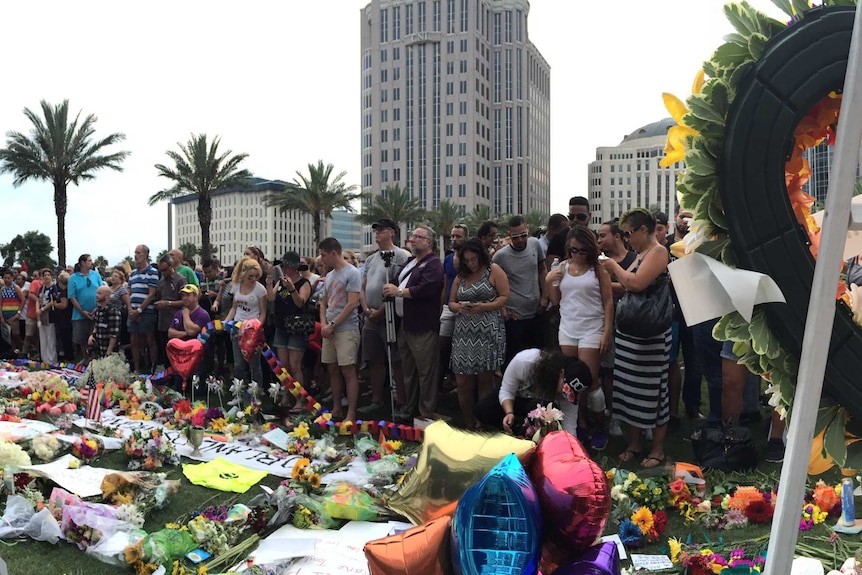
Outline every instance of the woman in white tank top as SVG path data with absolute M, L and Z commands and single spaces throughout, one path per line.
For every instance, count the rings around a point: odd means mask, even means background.
M 593 379 L 593 384 L 588 392 L 582 393 L 579 402 L 579 438 L 584 442 L 589 435 L 586 418 L 588 403 L 590 412 L 601 415 L 605 409 L 604 397 L 600 387 L 599 369 L 601 355 L 609 349 L 613 336 L 613 318 L 614 310 L 610 276 L 598 262 L 599 250 L 596 235 L 586 226 L 576 226 L 569 233 L 566 244 L 566 251 L 569 257 L 559 268 L 546 276 L 546 290 L 552 303 L 560 306 L 559 342 L 562 353 L 567 356 L 577 357 L 589 366 Z M 608 439 L 600 428 L 591 440 L 592 448 L 603 449 Z

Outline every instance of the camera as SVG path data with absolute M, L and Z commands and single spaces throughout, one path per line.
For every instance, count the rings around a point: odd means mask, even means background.
M 383 260 L 386 267 L 390 267 L 393 259 L 395 255 L 395 250 L 380 250 L 380 255 Z

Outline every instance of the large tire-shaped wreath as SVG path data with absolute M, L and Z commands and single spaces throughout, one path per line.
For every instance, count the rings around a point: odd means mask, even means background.
M 815 262 L 808 248 L 808 239 L 793 213 L 785 184 L 785 166 L 793 140 L 794 129 L 808 110 L 831 91 L 843 90 L 855 10 L 852 6 L 814 9 L 802 20 L 773 38 L 761 57 L 742 80 L 728 117 L 719 168 L 721 196 L 735 253 L 740 266 L 770 275 L 783 291 L 788 305 L 770 305 L 767 309 L 770 326 L 783 346 L 798 356 L 801 351 Z M 856 327 L 847 308 L 838 302 L 823 389 L 852 415 L 862 415 L 862 330 Z

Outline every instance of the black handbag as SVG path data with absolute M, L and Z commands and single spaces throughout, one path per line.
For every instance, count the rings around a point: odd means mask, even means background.
M 285 328 L 288 333 L 292 335 L 308 335 L 314 332 L 315 328 L 315 322 L 313 316 L 306 314 L 301 315 L 297 315 L 287 318 L 285 324 Z
M 719 427 L 713 426 L 704 426 L 695 431 L 691 438 L 693 451 L 699 466 L 705 470 L 709 469 L 727 472 L 752 470 L 758 466 L 758 453 L 749 428 L 725 424 Z
M 632 336 L 642 338 L 652 337 L 665 332 L 671 325 L 673 318 L 673 305 L 667 273 L 662 273 L 644 290 L 640 292 L 634 292 L 626 291 L 616 307 L 616 324 L 619 331 Z

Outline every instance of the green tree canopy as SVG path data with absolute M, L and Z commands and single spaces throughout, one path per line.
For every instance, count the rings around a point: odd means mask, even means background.
M 434 229 L 437 233 L 442 242 L 444 252 L 450 248 L 450 240 L 449 235 L 454 224 L 462 221 L 462 207 L 447 199 L 441 201 L 435 210 L 427 212 L 426 217 L 426 223 Z
M 25 262 L 30 270 L 35 270 L 47 267 L 53 268 L 57 263 L 49 256 L 53 250 L 50 237 L 37 231 L 28 231 L 23 236 L 19 234 L 8 243 L 0 246 L 0 254 L 4 259 L 4 266 L 20 265 Z
M 0 173 L 8 172 L 14 175 L 13 185 L 17 187 L 30 180 L 44 180 L 53 183 L 53 197 L 58 229 L 58 258 L 62 266 L 66 263 L 65 220 L 68 202 L 67 187 L 70 183 L 78 186 L 80 182 L 94 179 L 96 171 L 106 168 L 122 172 L 122 161 L 131 153 L 126 151 L 103 154 L 105 149 L 124 140 L 125 134 L 115 133 L 98 140 L 94 139 L 96 116 L 91 114 L 81 119 L 80 112 L 70 121 L 68 110 L 68 99 L 55 106 L 41 100 L 42 117 L 25 107 L 24 114 L 30 120 L 32 127 L 29 135 L 14 131 L 7 132 L 6 148 L 0 149 Z
M 395 241 L 396 245 L 401 245 L 400 238 L 400 226 L 414 222 L 421 222 L 426 220 L 426 211 L 418 199 L 413 198 L 409 190 L 401 190 L 399 183 L 393 186 L 388 186 L 380 195 L 374 196 L 370 203 L 363 205 L 361 214 L 357 215 L 357 219 L 361 224 L 370 225 L 382 218 L 391 219 L 397 226 Z
M 297 171 L 294 180 L 287 184 L 284 191 L 269 192 L 264 201 L 268 207 L 275 207 L 282 213 L 294 211 L 311 216 L 315 246 L 319 244 L 323 218 L 330 218 L 334 209 L 344 209 L 353 212 L 352 203 L 360 198 L 361 194 L 353 192 L 358 186 L 346 184 L 343 180 L 346 175 L 346 170 L 333 176 L 334 166 L 320 160 L 315 164 L 308 163 L 308 175 Z
M 210 230 L 212 219 L 212 194 L 217 190 L 234 187 L 243 187 L 252 175 L 248 170 L 239 168 L 240 164 L 249 156 L 244 153 L 234 154 L 230 149 L 219 155 L 220 136 L 215 136 L 210 143 L 206 134 L 192 134 L 188 142 L 177 144 L 181 152 L 170 150 L 165 152 L 173 162 L 173 168 L 160 164 L 155 165 L 159 175 L 173 182 L 173 186 L 151 196 L 148 200 L 148 205 L 189 194 L 197 194 L 197 211 L 201 232 L 202 245 L 201 252 L 204 259 L 209 258 L 212 253 Z

